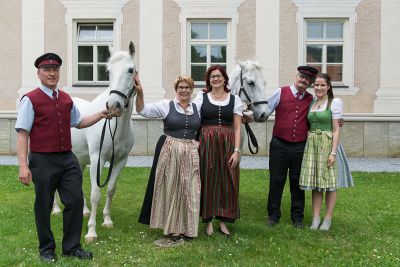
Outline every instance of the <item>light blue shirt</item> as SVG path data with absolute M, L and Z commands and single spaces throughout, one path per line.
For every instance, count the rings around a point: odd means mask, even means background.
M 30 132 L 34 121 L 34 111 L 32 103 L 28 96 L 24 96 L 21 100 L 18 107 L 18 113 L 17 120 L 15 126 L 16 131 L 22 129 Z M 79 125 L 82 119 L 82 117 L 78 109 L 74 103 L 71 109 L 71 113 L 70 126 L 75 127 Z M 51 98 L 53 98 L 52 93 L 54 91 L 40 84 L 39 89 L 43 91 L 47 95 Z M 58 89 L 56 89 L 57 97 L 58 95 Z
M 281 88 L 277 88 L 279 89 L 276 89 L 268 100 L 268 106 L 270 111 L 270 115 L 274 112 L 276 107 L 279 105 L 280 101 L 281 92 Z M 290 88 L 293 95 L 294 96 L 296 97 L 298 92 L 299 92 L 295 86 L 291 84 Z M 305 93 L 304 92 L 300 95 L 300 99 L 302 99 L 303 98 Z

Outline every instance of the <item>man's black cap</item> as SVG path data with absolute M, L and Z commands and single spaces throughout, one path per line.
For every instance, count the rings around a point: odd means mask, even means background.
M 62 64 L 62 60 L 57 54 L 53 53 L 46 53 L 36 59 L 34 63 L 34 65 L 37 69 L 38 68 L 46 66 L 61 66 Z
M 313 81 L 315 80 L 315 77 L 318 72 L 318 70 L 312 67 L 308 66 L 299 66 L 297 69 L 299 73 L 300 73 L 307 78 Z

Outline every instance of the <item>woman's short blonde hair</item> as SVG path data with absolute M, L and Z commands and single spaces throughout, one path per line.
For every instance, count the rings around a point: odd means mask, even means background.
M 178 76 L 179 77 L 175 80 L 174 85 L 175 91 L 177 90 L 178 86 L 179 83 L 181 82 L 185 82 L 190 86 L 193 91 L 194 87 L 194 80 L 188 75 L 185 74 Z

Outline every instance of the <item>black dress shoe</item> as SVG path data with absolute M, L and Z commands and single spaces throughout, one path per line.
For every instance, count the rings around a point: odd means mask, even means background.
M 172 240 L 171 241 L 175 242 L 181 239 L 181 236 L 179 235 L 174 235 L 170 234 L 169 233 L 168 238 Z
M 270 219 L 269 219 L 267 223 L 268 223 L 268 226 L 273 227 L 277 225 L 278 223 L 279 225 L 279 221 L 274 220 Z
M 294 221 L 293 224 L 294 227 L 300 229 L 304 228 L 304 224 L 300 221 Z
M 56 261 L 55 254 L 53 253 L 48 253 L 50 254 L 46 254 L 40 255 L 41 260 L 45 262 L 52 263 L 50 262 L 54 262 Z
M 81 259 L 93 259 L 93 255 L 92 253 L 81 248 L 77 248 L 66 252 L 63 252 L 63 255 L 68 256 L 75 257 Z

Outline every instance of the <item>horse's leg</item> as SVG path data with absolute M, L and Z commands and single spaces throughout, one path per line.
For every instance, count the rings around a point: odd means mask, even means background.
M 110 178 L 107 189 L 107 196 L 104 209 L 103 212 L 104 221 L 102 225 L 103 227 L 108 228 L 112 228 L 113 226 L 113 222 L 112 222 L 110 213 L 113 196 L 114 196 L 116 188 L 116 183 L 121 170 L 126 164 L 128 158 L 127 157 L 115 163 L 114 164 L 113 171 Z
M 100 199 L 101 194 L 100 189 L 97 185 L 96 179 L 97 171 L 97 159 L 93 158 L 91 158 L 90 172 L 91 182 L 91 208 L 92 208 L 88 222 L 88 233 L 86 234 L 85 239 L 87 243 L 91 243 L 97 240 L 96 225 L 96 217 L 97 209 Z M 102 159 L 100 163 L 100 167 L 104 165 L 104 161 Z M 101 168 L 100 170 L 100 176 L 101 174 Z
M 86 202 L 85 194 L 83 197 L 84 201 L 83 214 L 84 217 L 89 217 L 90 213 L 90 211 L 87 205 L 87 200 Z
M 85 217 L 89 217 L 90 213 L 90 211 L 87 205 L 86 196 L 85 198 L 85 193 L 83 193 L 84 204 L 83 209 L 83 216 Z M 83 174 L 86 167 L 86 164 L 83 165 L 85 166 L 81 166 L 81 168 L 82 174 Z
M 56 191 L 55 193 L 52 212 L 53 215 L 57 215 L 61 214 L 61 210 L 58 202 L 58 192 Z

